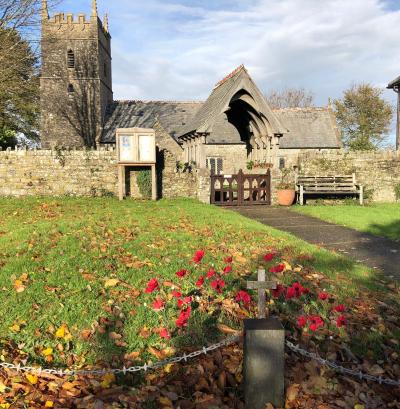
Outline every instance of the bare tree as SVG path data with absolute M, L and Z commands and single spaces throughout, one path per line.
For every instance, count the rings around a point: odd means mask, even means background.
M 267 93 L 265 97 L 270 106 L 277 109 L 286 108 L 290 108 L 301 107 L 301 108 L 314 106 L 314 94 L 310 91 L 303 88 L 286 88 L 282 90 L 272 90 Z

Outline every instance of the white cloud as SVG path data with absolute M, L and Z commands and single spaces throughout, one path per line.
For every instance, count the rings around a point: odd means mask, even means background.
M 249 7 L 212 10 L 204 0 L 204 6 L 190 6 L 190 0 L 183 5 L 169 0 L 150 0 L 138 6 L 126 1 L 114 6 L 112 26 L 118 28 L 114 43 L 114 85 L 116 98 L 147 99 L 203 99 L 207 97 L 214 83 L 243 62 L 261 89 L 277 88 L 285 86 L 302 86 L 310 89 L 316 94 L 318 104 L 326 104 L 328 97 L 339 97 L 344 89 L 354 82 L 369 82 L 383 87 L 400 73 L 399 55 L 400 51 L 397 29 L 400 25 L 400 12 L 387 9 L 381 0 L 265 0 L 249 1 Z M 387 91 L 387 98 L 394 98 L 391 92 Z

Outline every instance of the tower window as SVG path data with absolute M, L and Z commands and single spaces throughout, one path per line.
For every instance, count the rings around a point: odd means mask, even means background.
M 75 56 L 73 51 L 71 50 L 69 50 L 67 54 L 67 64 L 68 68 L 75 68 Z
M 68 92 L 69 94 L 73 94 L 75 92 L 74 90 L 74 86 L 71 84 L 69 84 L 68 87 Z

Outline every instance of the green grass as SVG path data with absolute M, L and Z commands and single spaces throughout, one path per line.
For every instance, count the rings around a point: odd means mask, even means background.
M 370 233 L 377 236 L 390 238 L 394 240 L 400 240 L 400 204 L 375 204 L 366 206 L 352 205 L 311 205 L 302 207 L 298 206 L 293 208 L 298 212 L 312 216 L 334 223 L 356 229 L 357 230 Z
M 110 360 L 110 356 L 122 356 L 133 351 L 145 352 L 150 345 L 161 349 L 166 346 L 154 332 L 145 338 L 138 333 L 145 327 L 151 329 L 166 325 L 174 332 L 175 311 L 169 309 L 158 314 L 148 307 L 153 297 L 142 293 L 149 279 L 155 277 L 161 280 L 176 280 L 175 271 L 188 267 L 193 271 L 189 280 L 192 286 L 200 274 L 206 272 L 205 266 L 214 264 L 217 270 L 224 267 L 224 257 L 230 254 L 234 256 L 234 273 L 227 279 L 227 294 L 233 295 L 243 284 L 243 278 L 253 273 L 259 264 L 260 256 L 269 249 L 280 250 L 283 258 L 294 265 L 301 264 L 306 271 L 320 271 L 325 275 L 328 290 L 342 299 L 357 297 L 361 292 L 387 295 L 381 277 L 369 269 L 350 260 L 310 245 L 294 237 L 245 218 L 235 213 L 189 200 L 178 200 L 150 202 L 128 200 L 120 202 L 112 198 L 84 199 L 49 199 L 0 199 L 0 329 L 3 339 L 12 341 L 34 361 L 46 365 L 42 350 L 52 347 L 54 363 L 71 365 Z M 186 332 L 176 332 L 171 342 L 172 346 L 200 345 L 217 337 L 214 327 L 217 322 L 239 325 L 220 305 L 225 296 L 210 297 L 211 308 L 204 312 L 201 307 L 194 311 L 190 327 Z M 205 249 L 206 255 L 202 266 L 194 268 L 189 262 L 197 249 Z M 58 339 L 54 332 L 64 324 L 71 333 L 71 339 Z M 119 279 L 121 284 L 107 288 L 106 281 L 113 278 Z M 114 332 L 122 335 L 120 346 L 109 335 Z M 24 292 L 17 292 L 18 280 L 23 281 Z M 92 331 L 90 339 L 82 334 Z

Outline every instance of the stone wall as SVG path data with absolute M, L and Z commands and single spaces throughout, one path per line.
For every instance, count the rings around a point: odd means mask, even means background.
M 300 173 L 310 175 L 336 175 L 343 174 L 348 175 L 355 173 L 358 182 L 363 185 L 366 192 L 366 196 L 372 200 L 378 202 L 392 202 L 396 201 L 395 188 L 400 185 L 400 151 L 371 152 L 346 152 L 342 150 L 333 150 L 324 152 L 312 151 L 307 151 L 299 154 L 297 164 Z
M 76 150 L 39 150 L 35 151 L 19 150 L 0 151 L 0 196 L 11 196 L 15 197 L 30 196 L 95 196 L 118 195 L 118 179 L 116 153 L 113 148 L 94 151 Z M 209 202 L 209 190 L 210 180 L 208 170 L 195 170 L 191 173 L 176 172 L 176 157 L 166 150 L 159 152 L 161 161 L 157 164 L 159 193 L 164 198 L 184 197 L 197 198 L 205 202 Z M 132 197 L 139 198 L 141 197 L 136 181 L 135 171 L 131 171 L 130 189 Z

